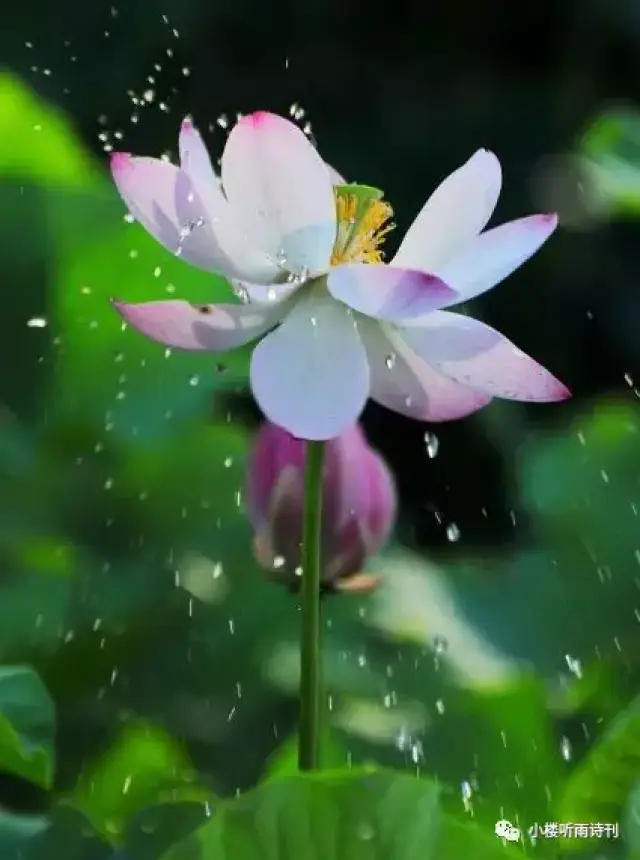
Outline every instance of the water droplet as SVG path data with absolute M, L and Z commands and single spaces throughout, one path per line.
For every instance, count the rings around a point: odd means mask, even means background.
M 437 456 L 439 449 L 439 440 L 435 433 L 428 431 L 424 433 L 424 442 L 425 440 L 428 455 L 430 458 L 434 458 Z
M 454 523 L 452 523 L 447 526 L 446 530 L 446 534 L 447 538 L 450 542 L 457 542 L 460 537 L 460 532 L 459 527 Z
M 189 385 L 193 387 L 197 386 L 199 384 L 200 380 L 200 376 L 196 374 L 195 374 L 189 377 Z
M 373 826 L 369 822 L 364 822 L 359 825 L 357 831 L 357 839 L 364 841 L 369 841 L 373 839 L 375 835 L 375 831 Z
M 27 322 L 27 327 L 32 328 L 45 328 L 47 325 L 47 320 L 43 317 L 32 317 Z
M 191 234 L 197 229 L 201 228 L 206 223 L 204 217 L 200 217 L 181 227 L 178 239 L 178 243 L 174 254 L 179 257 L 182 255 L 185 243 Z
M 580 660 L 572 657 L 570 654 L 565 654 L 565 661 L 570 672 L 575 675 L 578 679 L 582 678 L 583 673 L 582 670 L 582 665 Z
M 238 282 L 231 282 L 233 294 L 244 304 L 250 304 L 250 298 L 248 290 L 244 285 Z
M 395 365 L 396 361 L 396 353 L 391 353 L 385 357 L 385 364 L 388 370 L 392 370 Z
M 561 755 L 565 761 L 569 761 L 572 757 L 572 746 L 570 740 L 564 735 L 561 739 L 560 746 Z
M 433 642 L 434 651 L 437 655 L 441 655 L 446 653 L 449 644 L 446 638 L 440 635 L 434 637 Z
M 435 703 L 436 711 L 437 709 L 438 714 L 444 714 L 445 710 L 445 706 L 443 701 L 442 699 L 438 699 Z
M 395 740 L 396 747 L 401 751 L 406 750 L 411 742 L 411 738 L 409 733 L 406 727 L 401 726 L 396 733 Z
M 424 756 L 423 746 L 421 741 L 414 741 L 411 745 L 410 753 L 413 764 L 418 764 L 422 760 Z
M 465 780 L 461 782 L 461 794 L 464 807 L 467 812 L 471 810 L 473 806 L 472 801 L 473 789 L 470 782 Z

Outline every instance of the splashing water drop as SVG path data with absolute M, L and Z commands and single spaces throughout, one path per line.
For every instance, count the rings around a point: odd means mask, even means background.
M 367 822 L 363 822 L 358 826 L 357 833 L 357 839 L 364 841 L 369 841 L 373 839 L 375 835 L 375 831 L 373 826 Z
M 441 655 L 447 652 L 448 646 L 448 642 L 446 638 L 442 636 L 435 636 L 433 640 L 433 644 L 434 650 L 437 655 Z
M 439 440 L 435 433 L 427 431 L 424 435 L 424 440 L 426 444 L 427 453 L 430 458 L 434 458 L 437 456 L 439 449 Z
M 580 660 L 573 657 L 569 654 L 565 654 L 565 661 L 569 670 L 575 677 L 579 679 L 583 677 L 582 665 Z
M 457 542 L 460 537 L 460 528 L 454 523 L 452 523 L 447 526 L 446 530 L 446 534 L 447 538 L 450 542 Z
M 560 744 L 560 751 L 562 756 L 565 761 L 570 761 L 572 757 L 572 746 L 570 740 L 566 736 L 562 736 Z
M 184 246 L 187 240 L 196 229 L 201 228 L 205 223 L 204 217 L 200 217 L 192 221 L 181 227 L 178 239 L 178 243 L 174 254 L 179 257 L 182 255 Z
M 241 303 L 246 304 L 250 304 L 250 298 L 248 290 L 245 286 L 236 282 L 232 282 L 232 290 L 234 295 L 239 299 Z

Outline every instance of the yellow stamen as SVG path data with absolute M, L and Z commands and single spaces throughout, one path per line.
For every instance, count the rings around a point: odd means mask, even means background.
M 371 200 L 363 216 L 356 221 L 358 201 L 354 195 L 342 195 L 336 195 L 338 228 L 336 241 L 331 259 L 331 264 L 346 263 L 382 263 L 383 252 L 380 248 L 387 233 L 394 228 L 395 224 L 386 224 L 394 213 L 388 203 L 380 200 Z

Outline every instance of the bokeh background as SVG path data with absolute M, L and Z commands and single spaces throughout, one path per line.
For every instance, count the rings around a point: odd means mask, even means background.
M 362 420 L 368 436 L 393 467 L 401 500 L 395 541 L 369 567 L 384 574 L 384 587 L 369 599 L 328 599 L 325 612 L 326 760 L 334 764 L 371 761 L 442 779 L 448 808 L 492 832 L 494 820 L 504 816 L 526 828 L 542 822 L 619 822 L 620 840 L 538 840 L 526 854 L 630 859 L 640 848 L 640 535 L 640 335 L 640 118 L 640 5 L 634 0 L 550 0 L 518 5 L 503 0 L 373 0 L 97 2 L 24 0 L 4 9 L 0 41 L 0 255 L 3 300 L 0 318 L 0 693 L 0 858 L 107 858 L 141 808 L 173 798 L 187 803 L 247 790 L 273 767 L 289 766 L 296 721 L 297 612 L 292 598 L 264 580 L 252 559 L 242 499 L 246 454 L 260 417 L 247 388 L 247 351 L 220 359 L 167 353 L 120 325 L 108 297 L 140 300 L 173 296 L 211 302 L 228 294 L 226 283 L 185 266 L 128 221 L 108 174 L 109 151 L 175 155 L 179 123 L 191 114 L 218 158 L 236 114 L 264 108 L 291 116 L 312 135 L 327 160 L 349 178 L 383 188 L 399 225 L 386 245 L 391 252 L 434 185 L 482 146 L 498 152 L 506 175 L 496 222 L 542 210 L 559 210 L 562 227 L 535 259 L 469 308 L 558 375 L 575 393 L 568 403 L 530 406 L 497 401 L 475 416 L 449 425 L 419 425 L 370 404 Z M 153 860 L 160 848 L 140 847 L 152 828 L 140 826 L 133 860 Z M 22 748 L 9 733 L 18 707 Z

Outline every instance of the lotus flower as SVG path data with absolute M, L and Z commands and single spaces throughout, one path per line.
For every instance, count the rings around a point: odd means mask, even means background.
M 395 518 L 396 500 L 394 484 L 384 461 L 368 444 L 360 428 L 354 425 L 326 444 L 323 480 L 322 553 L 323 591 L 364 591 L 375 587 L 378 578 L 361 572 L 366 559 L 378 551 L 388 536 Z M 259 563 L 276 579 L 296 590 L 300 582 L 304 484 L 305 444 L 277 425 L 266 422 L 259 430 L 253 448 L 248 472 L 247 487 L 248 513 L 255 531 L 254 550 Z
M 112 157 L 112 175 L 131 213 L 159 242 L 191 264 L 229 277 L 241 304 L 196 305 L 177 300 L 115 305 L 125 320 L 153 340 L 175 348 L 221 352 L 261 338 L 251 354 L 251 385 L 255 398 L 268 419 L 302 438 L 321 440 L 337 436 L 357 420 L 368 397 L 393 410 L 421 420 L 440 421 L 460 418 L 484 406 L 494 397 L 528 401 L 555 401 L 570 396 L 565 386 L 488 324 L 441 309 L 490 290 L 536 252 L 557 226 L 556 215 L 534 215 L 482 232 L 493 212 L 501 187 L 501 166 L 495 155 L 482 149 L 440 184 L 418 215 L 389 264 L 382 263 L 381 244 L 393 211 L 374 194 L 360 207 L 358 196 L 324 161 L 298 126 L 273 114 L 259 112 L 242 118 L 229 133 L 218 178 L 199 134 L 189 120 L 183 123 L 179 139 L 180 167 L 156 159 L 117 154 Z

